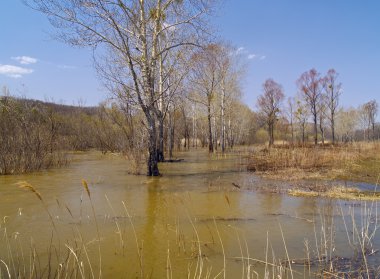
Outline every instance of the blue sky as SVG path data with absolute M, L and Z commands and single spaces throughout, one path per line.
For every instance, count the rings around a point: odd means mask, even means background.
M 106 92 L 98 81 L 92 62 L 92 52 L 88 49 L 74 48 L 58 41 L 53 38 L 54 30 L 45 16 L 27 7 L 19 0 L 1 0 L 0 7 L 0 90 L 4 85 L 10 88 L 11 94 L 19 95 L 42 100 L 51 100 L 68 104 L 77 104 L 79 100 L 84 101 L 86 105 L 95 105 L 106 98 Z M 20 70 L 4 66 L 14 66 L 29 70 L 30 73 L 21 74 L 21 78 L 17 74 Z M 35 63 L 27 63 L 20 58 L 25 56 L 37 59 Z
M 345 106 L 356 106 L 372 99 L 380 100 L 380 1 L 328 0 L 309 1 L 305 0 L 237 0 L 227 0 L 220 12 L 220 16 L 217 21 L 221 35 L 238 47 L 244 47 L 247 54 L 256 54 L 255 58 L 250 60 L 248 73 L 244 86 L 245 100 L 252 108 L 257 97 L 261 92 L 261 87 L 266 78 L 272 78 L 283 85 L 286 95 L 293 95 L 298 91 L 294 81 L 304 72 L 314 67 L 320 72 L 324 74 L 331 68 L 335 68 L 339 74 L 344 90 L 340 103 Z M 259 59 L 265 55 L 265 59 Z
M 261 93 L 261 87 L 266 78 L 271 78 L 283 85 L 286 96 L 294 95 L 297 91 L 295 81 L 302 73 L 314 67 L 323 74 L 330 68 L 335 68 L 340 75 L 340 80 L 343 84 L 344 91 L 340 103 L 346 107 L 359 105 L 372 99 L 380 100 L 380 1 L 328 0 L 309 1 L 305 0 L 226 0 L 221 6 L 218 12 L 218 17 L 213 20 L 222 38 L 240 49 L 248 65 L 247 76 L 243 85 L 244 100 L 250 107 L 255 108 L 256 97 Z M 23 95 L 29 98 L 46 99 L 72 104 L 82 100 L 87 105 L 96 105 L 107 97 L 107 93 L 102 87 L 92 66 L 91 50 L 71 47 L 53 39 L 51 35 L 54 31 L 45 16 L 34 11 L 25 6 L 18 0 L 1 0 L 0 9 L 0 87 L 6 86 L 10 88 L 12 94 Z

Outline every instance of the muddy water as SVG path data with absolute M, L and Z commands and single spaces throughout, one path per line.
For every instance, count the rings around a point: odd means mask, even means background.
M 209 157 L 204 150 L 177 154 L 184 162 L 161 164 L 160 169 L 164 176 L 157 178 L 128 175 L 126 171 L 127 160 L 115 155 L 104 155 L 94 152 L 73 155 L 73 163 L 68 167 L 34 174 L 0 177 L 0 210 L 1 224 L 0 257 L 8 266 L 12 277 L 16 277 L 17 271 L 27 275 L 31 272 L 31 262 L 38 262 L 36 269 L 48 266 L 49 259 L 53 268 L 70 257 L 69 266 L 75 265 L 74 252 L 87 277 L 98 277 L 100 264 L 103 278 L 177 278 L 217 276 L 229 278 L 247 278 L 247 272 L 254 278 L 262 278 L 265 272 L 280 272 L 272 265 L 264 265 L 259 261 L 266 261 L 277 265 L 287 259 L 303 259 L 309 254 L 310 258 L 323 257 L 325 251 L 346 258 L 351 258 L 354 250 L 349 244 L 354 244 L 369 207 L 376 213 L 378 204 L 293 197 L 281 194 L 256 192 L 256 187 L 277 187 L 279 182 L 263 180 L 245 171 L 245 162 L 239 154 L 231 154 L 225 157 Z M 14 185 L 19 181 L 29 181 L 42 195 L 42 202 L 33 193 Z M 304 278 L 299 272 L 309 277 L 308 268 L 297 266 L 295 260 L 292 267 L 294 278 Z M 91 200 L 80 183 L 82 179 L 88 181 Z M 380 265 L 379 257 L 369 257 L 368 264 Z M 376 234 L 373 239 L 374 249 L 380 245 L 380 238 Z M 375 214 L 371 220 L 371 228 L 377 221 Z M 50 269 L 46 268 L 45 273 L 37 275 L 47 277 Z M 2 264 L 1 271 L 5 276 L 7 272 Z M 356 224 L 356 228 L 352 226 L 352 219 Z

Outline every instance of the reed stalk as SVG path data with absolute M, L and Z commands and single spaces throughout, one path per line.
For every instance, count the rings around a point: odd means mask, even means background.
M 91 196 L 91 192 L 90 192 L 88 184 L 86 180 L 84 179 L 82 179 L 82 185 L 86 192 L 90 201 L 91 206 L 94 219 L 96 226 L 98 242 L 99 263 L 99 278 L 103 277 L 102 276 L 102 260 L 101 245 L 101 241 L 99 227 L 98 222 L 96 216 L 95 210 Z

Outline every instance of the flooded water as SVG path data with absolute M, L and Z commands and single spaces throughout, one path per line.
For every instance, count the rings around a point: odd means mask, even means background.
M 285 275 L 296 278 L 306 278 L 316 271 L 315 266 L 298 265 L 300 259 L 322 260 L 336 255 L 347 260 L 358 254 L 363 227 L 368 227 L 368 235 L 377 227 L 377 203 L 352 202 L 311 198 L 292 197 L 287 195 L 254 191 L 258 187 L 277 187 L 279 182 L 265 180 L 245 171 L 245 160 L 237 153 L 222 157 L 210 157 L 204 150 L 176 154 L 185 161 L 174 163 L 165 163 L 159 166 L 163 176 L 156 178 L 129 175 L 126 171 L 127 160 L 115 155 L 104 155 L 94 152 L 73 155 L 73 161 L 68 167 L 26 175 L 0 176 L 0 210 L 1 224 L 0 257 L 2 261 L 0 278 L 15 277 L 59 277 L 67 271 L 67 277 L 89 278 L 101 276 L 105 278 L 215 278 L 263 278 L 265 273 Z M 16 185 L 20 181 L 28 181 L 42 195 L 42 201 L 33 193 Z M 368 247 L 375 252 L 380 243 L 379 234 L 374 234 Z M 380 257 L 370 256 L 366 262 L 367 266 L 379 266 Z M 89 183 L 90 198 L 82 185 L 82 178 Z

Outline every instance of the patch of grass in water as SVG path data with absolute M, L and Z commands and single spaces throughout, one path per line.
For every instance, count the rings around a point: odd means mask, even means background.
M 325 191 L 319 191 L 299 189 L 292 189 L 288 190 L 288 194 L 293 196 L 304 197 L 317 197 L 330 198 L 348 200 L 357 200 L 376 201 L 380 200 L 380 192 L 362 191 L 356 188 L 352 187 L 339 186 L 335 186 Z
M 345 180 L 358 181 L 377 184 L 379 182 L 380 174 L 380 158 L 365 158 L 358 160 L 352 164 L 342 173 L 336 176 L 338 179 Z

